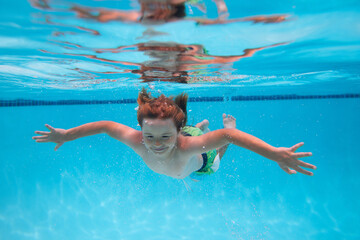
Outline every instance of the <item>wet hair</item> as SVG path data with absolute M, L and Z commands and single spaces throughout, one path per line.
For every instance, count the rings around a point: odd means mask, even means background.
M 139 94 L 137 101 L 139 105 L 137 113 L 138 124 L 142 127 L 144 118 L 157 119 L 171 119 L 173 120 L 177 130 L 179 132 L 181 128 L 185 126 L 187 121 L 187 111 L 186 109 L 187 105 L 188 95 L 183 93 L 176 96 L 173 101 L 173 97 L 167 97 L 163 94 L 156 98 L 152 97 L 150 93 L 149 94 L 144 87 Z
M 174 7 L 176 11 L 172 16 L 175 17 L 180 18 L 184 18 L 186 16 L 186 12 L 185 3 L 181 3 L 174 6 Z
M 173 18 L 182 18 L 186 17 L 186 8 L 185 3 L 173 4 L 168 3 L 168 5 L 171 9 L 173 12 L 169 15 L 166 16 L 162 19 L 160 20 L 166 20 L 164 21 L 170 20 Z M 146 17 L 146 19 L 152 19 L 159 20 L 156 15 L 152 14 L 152 15 Z M 141 16 L 139 20 L 142 21 L 144 20 L 144 16 Z

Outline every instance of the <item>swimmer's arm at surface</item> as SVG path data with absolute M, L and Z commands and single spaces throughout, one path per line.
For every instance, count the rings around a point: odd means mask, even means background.
M 96 122 L 89 123 L 76 127 L 67 130 L 63 129 L 55 128 L 47 124 L 45 125 L 51 132 L 35 131 L 36 134 L 39 134 L 43 136 L 35 136 L 32 138 L 39 142 L 53 142 L 57 143 L 55 150 L 57 150 L 63 143 L 74 140 L 80 138 L 97 134 L 105 133 L 131 147 L 141 143 L 141 132 L 122 124 L 110 121 L 100 121 Z
M 221 129 L 196 137 L 189 137 L 187 145 L 188 145 L 190 151 L 194 151 L 198 154 L 200 152 L 205 152 L 220 147 L 229 143 L 245 148 L 265 157 L 271 160 L 276 161 L 283 170 L 288 173 L 291 174 L 298 172 L 308 175 L 313 175 L 312 173 L 300 167 L 315 169 L 317 168 L 315 166 L 298 160 L 298 158 L 311 156 L 313 154 L 309 152 L 303 152 L 295 153 L 296 150 L 303 145 L 303 143 L 299 143 L 289 148 L 280 147 L 278 148 L 274 147 L 260 139 L 256 137 L 236 129 Z

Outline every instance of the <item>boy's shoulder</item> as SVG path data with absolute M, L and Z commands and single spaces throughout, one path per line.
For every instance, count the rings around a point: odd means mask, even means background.
M 177 144 L 177 148 L 179 151 L 186 152 L 190 150 L 193 146 L 193 145 L 196 141 L 196 137 L 194 136 L 189 136 L 179 135 Z

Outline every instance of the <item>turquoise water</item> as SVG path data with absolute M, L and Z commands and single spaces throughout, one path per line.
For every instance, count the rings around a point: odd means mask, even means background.
M 276 146 L 289 146 L 304 140 L 303 151 L 313 151 L 313 157 L 307 159 L 318 167 L 313 178 L 300 174 L 289 176 L 274 163 L 246 150 L 230 146 L 217 173 L 199 182 L 184 179 L 193 191 L 187 191 L 182 181 L 156 174 L 149 170 L 137 155 L 123 145 L 105 135 L 89 137 L 65 144 L 57 152 L 53 151 L 54 144 L 36 144 L 32 142 L 33 129 L 39 129 L 44 122 L 64 128 L 102 119 L 115 120 L 136 128 L 135 105 L 62 106 L 1 108 L 1 124 L 6 127 L 3 133 L 7 138 L 2 142 L 1 160 L 1 216 L 0 232 L 3 239 L 196 239 L 290 239 L 336 239 L 357 239 L 360 234 L 357 224 L 359 220 L 359 177 L 356 166 L 357 153 L 355 144 L 360 132 L 358 125 L 359 113 L 355 111 L 359 105 L 359 99 L 325 100 L 242 102 L 236 104 L 210 103 L 189 103 L 190 117 L 195 122 L 207 117 L 213 130 L 221 127 L 221 112 L 228 112 L 237 117 L 238 128 L 255 135 Z
M 101 22 L 95 19 L 79 18 L 72 9 L 76 6 L 93 7 L 91 13 L 96 15 L 99 7 L 118 10 L 139 10 L 138 1 L 94 1 L 70 2 L 60 1 L 2 2 L 0 18 L 0 117 L 3 134 L 0 147 L 0 239 L 12 240 L 17 239 L 205 239 L 359 239 L 360 206 L 357 200 L 360 195 L 357 146 L 360 133 L 359 86 L 359 4 L 355 1 L 302 1 L 252 2 L 226 1 L 230 20 L 262 15 L 285 14 L 288 21 L 273 23 L 236 22 L 211 25 L 197 24 L 193 17 L 216 19 L 217 13 L 214 1 L 203 1 L 207 8 L 204 14 L 193 6 L 186 6 L 187 19 L 152 25 L 136 22 L 113 21 Z M 238 129 L 256 136 L 275 146 L 289 147 L 302 141 L 306 144 L 298 150 L 312 152 L 314 156 L 305 159 L 318 167 L 313 177 L 298 174 L 289 176 L 274 163 L 247 150 L 230 145 L 218 172 L 197 182 L 185 178 L 188 189 L 182 181 L 153 173 L 131 149 L 104 135 L 92 136 L 64 144 L 57 152 L 53 151 L 55 144 L 37 144 L 31 138 L 36 130 L 45 130 L 44 123 L 60 128 L 69 128 L 92 121 L 113 120 L 138 129 L 134 99 L 143 85 L 155 93 L 175 94 L 185 91 L 189 93 L 189 123 L 194 124 L 204 119 L 209 119 L 211 129 L 222 128 L 221 114 L 225 112 L 236 116 Z M 230 61 L 231 57 L 244 55 L 248 50 L 267 46 L 252 55 Z M 153 34 L 147 35 L 149 26 Z

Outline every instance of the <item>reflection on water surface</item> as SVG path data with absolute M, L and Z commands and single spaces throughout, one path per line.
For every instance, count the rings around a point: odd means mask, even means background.
M 262 23 L 266 24 L 284 22 L 288 16 L 284 15 L 258 16 L 238 18 L 229 18 L 228 8 L 223 0 L 214 1 L 218 16 L 213 18 L 195 16 L 187 16 L 186 11 L 187 6 L 190 13 L 194 15 L 193 8 L 206 15 L 206 4 L 202 1 L 164 0 L 160 1 L 156 0 L 152 1 L 140 0 L 135 4 L 138 9 L 120 9 L 86 6 L 74 3 L 66 4 L 60 8 L 50 1 L 37 1 L 33 0 L 29 3 L 35 8 L 42 10 L 43 23 L 64 28 L 72 27 L 94 35 L 101 35 L 101 30 L 75 25 L 63 24 L 64 19 L 76 22 L 76 18 L 97 23 L 106 24 L 112 21 L 118 21 L 131 27 L 131 24 L 139 24 L 146 27 L 140 36 L 136 38 L 139 42 L 131 45 L 113 46 L 109 48 L 101 48 L 101 44 L 97 47 L 88 47 L 85 42 L 81 44 L 69 41 L 57 40 L 57 36 L 63 39 L 75 34 L 74 32 L 54 30 L 52 43 L 64 49 L 60 52 L 55 52 L 45 49 L 39 49 L 44 53 L 70 56 L 110 64 L 119 71 L 105 71 L 99 73 L 106 74 L 127 74 L 144 82 L 157 81 L 164 81 L 182 83 L 230 81 L 231 77 L 223 77 L 213 73 L 219 73 L 219 68 L 233 69 L 233 63 L 247 57 L 251 57 L 258 51 L 287 44 L 290 42 L 277 43 L 250 48 L 238 49 L 238 53 L 226 55 L 213 55 L 201 44 L 178 43 L 174 41 L 157 41 L 152 39 L 169 33 L 159 31 L 155 28 L 170 22 L 181 21 L 193 21 L 199 29 L 202 25 L 227 24 L 238 22 Z M 126 59 L 126 55 L 130 53 L 138 53 L 138 59 Z M 65 17 L 58 14 L 59 12 L 70 14 Z M 124 60 L 117 60 L 120 53 Z M 75 71 L 83 71 L 78 68 L 74 68 Z M 117 39 L 112 39 L 115 45 Z M 223 76 L 230 74 L 224 72 Z M 190 38 L 188 42 L 193 42 Z
M 1 57 L 0 74 L 3 78 L 1 88 L 8 92 L 37 92 L 51 89 L 58 90 L 63 89 L 79 91 L 92 90 L 120 89 L 125 87 L 131 91 L 137 92 L 142 84 L 153 82 L 160 90 L 171 89 L 178 91 L 204 91 L 211 86 L 237 94 L 250 91 L 255 95 L 259 91 L 268 91 L 270 95 L 279 90 L 283 93 L 302 93 L 312 88 L 315 94 L 340 91 L 337 83 L 341 82 L 342 93 L 348 93 L 360 88 L 357 83 L 360 68 L 354 67 L 358 64 L 360 34 L 352 27 L 359 14 L 355 12 L 338 12 L 312 13 L 296 11 L 305 4 L 296 1 L 291 4 L 280 1 L 276 3 L 259 2 L 254 5 L 239 1 L 209 0 L 184 0 L 72 1 L 29 0 L 28 8 L 22 10 L 23 16 L 3 15 L 3 20 L 0 26 L 5 34 L 0 40 L 0 48 L 4 51 Z

